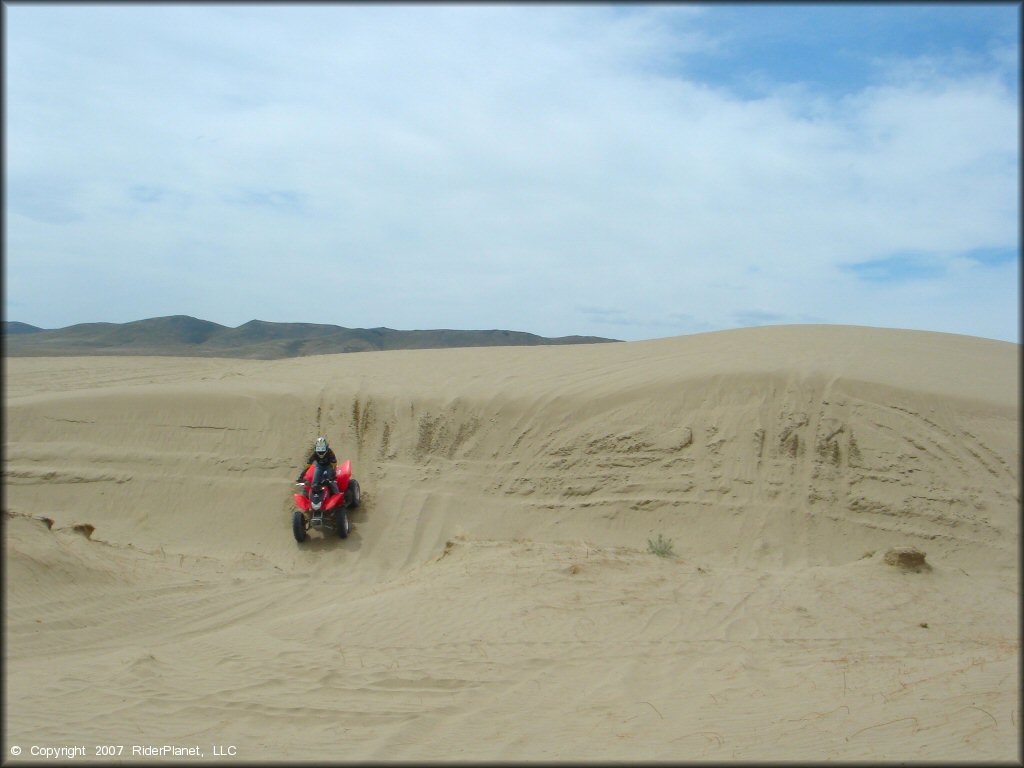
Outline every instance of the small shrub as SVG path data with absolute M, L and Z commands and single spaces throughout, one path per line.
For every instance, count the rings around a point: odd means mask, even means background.
M 648 539 L 648 551 L 660 557 L 669 557 L 675 555 L 672 546 L 672 540 L 664 538 L 660 532 L 655 540 Z
M 887 564 L 909 571 L 919 572 L 922 570 L 931 570 L 931 566 L 926 561 L 926 554 L 913 547 L 895 547 L 890 549 L 885 553 L 884 560 Z

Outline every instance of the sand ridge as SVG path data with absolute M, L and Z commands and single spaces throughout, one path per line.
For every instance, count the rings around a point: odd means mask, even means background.
M 7 358 L 4 479 L 8 649 L 6 730 L 12 742 L 235 743 L 246 760 L 450 760 L 1018 759 L 1019 346 L 945 334 L 834 326 L 781 326 L 612 345 L 402 351 L 263 361 L 169 358 Z M 365 495 L 348 540 L 290 538 L 291 486 L 299 461 L 320 432 L 352 463 Z M 926 551 L 930 571 L 910 574 L 885 563 L 885 552 L 900 545 Z M 673 542 L 668 558 L 647 551 L 658 535 Z

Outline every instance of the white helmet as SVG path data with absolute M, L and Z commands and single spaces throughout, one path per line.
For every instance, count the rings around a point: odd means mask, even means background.
M 317 438 L 315 445 L 315 450 L 316 454 L 322 458 L 326 454 L 328 447 L 326 437 L 322 436 Z

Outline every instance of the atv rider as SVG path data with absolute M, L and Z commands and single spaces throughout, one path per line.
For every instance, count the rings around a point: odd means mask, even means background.
M 296 480 L 296 484 L 303 484 L 303 478 L 309 464 L 315 464 L 312 488 L 318 488 L 323 478 L 328 483 L 333 494 L 340 493 L 336 475 L 337 458 L 333 450 L 329 447 L 325 436 L 319 436 L 316 441 L 314 449 L 307 459 Z

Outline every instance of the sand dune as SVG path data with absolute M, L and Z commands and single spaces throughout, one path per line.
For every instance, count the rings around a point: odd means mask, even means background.
M 1019 345 L 951 335 L 836 326 L 788 326 L 610 345 L 401 351 L 267 361 L 173 358 L 12 358 L 5 360 L 6 753 L 15 745 L 61 745 L 145 745 L 234 745 L 241 760 L 1019 760 Z M 347 541 L 318 535 L 299 545 L 290 535 L 291 479 L 319 432 L 353 465 L 365 497 Z M 919 572 L 889 565 L 884 556 L 893 547 L 915 547 L 928 557 Z M 659 535 L 673 544 L 668 558 L 647 551 Z

